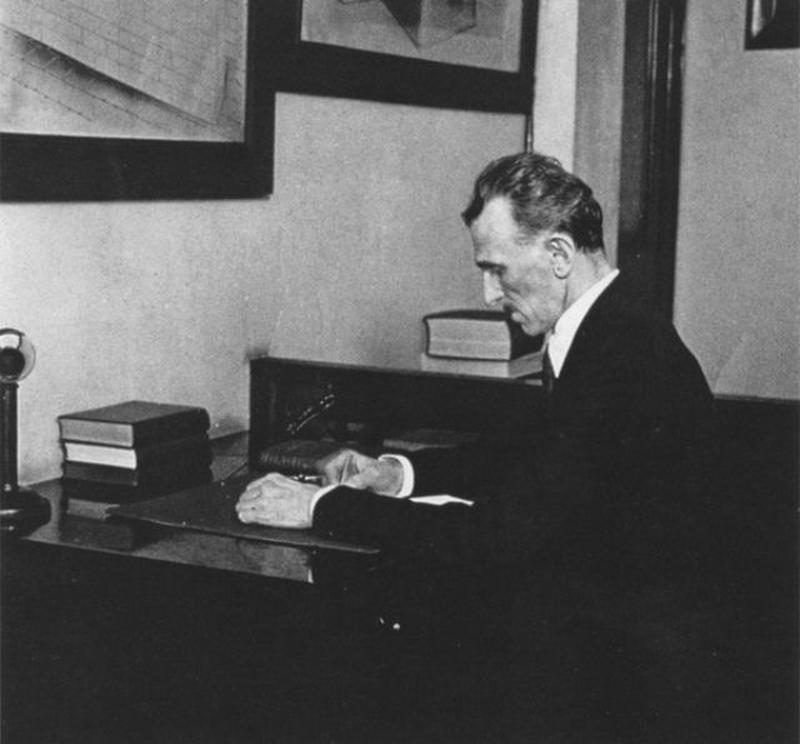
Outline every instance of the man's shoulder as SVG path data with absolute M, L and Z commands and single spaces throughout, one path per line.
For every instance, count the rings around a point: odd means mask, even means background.
M 686 348 L 670 319 L 659 313 L 643 295 L 640 290 L 620 274 L 600 296 L 587 315 L 582 326 L 582 331 L 602 336 L 623 336 L 626 340 L 625 347 L 631 352 L 648 350 L 652 345 L 677 345 Z
M 576 335 L 574 361 L 576 367 L 583 367 L 583 373 L 591 373 L 592 369 L 602 368 L 610 375 L 619 376 L 620 381 L 643 376 L 652 380 L 674 380 L 679 378 L 687 384 L 695 384 L 699 389 L 706 386 L 705 379 L 697 359 L 681 338 L 671 321 L 655 311 L 636 289 L 620 274 L 599 298 L 587 314 Z

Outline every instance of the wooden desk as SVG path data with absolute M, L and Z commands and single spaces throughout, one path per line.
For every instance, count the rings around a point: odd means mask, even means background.
M 233 742 L 383 741 L 387 730 L 397 733 L 439 724 L 454 686 L 451 671 L 459 640 L 435 628 L 434 609 L 425 602 L 437 593 L 423 584 L 404 595 L 392 564 L 373 556 L 294 548 L 203 533 L 110 523 L 70 515 L 61 508 L 60 482 L 50 481 L 34 487 L 52 503 L 52 520 L 26 537 L 2 541 L 2 739 L 5 744 L 85 742 Z M 246 437 L 216 443 L 215 472 L 230 472 L 245 460 Z M 453 726 L 467 726 L 471 716 L 455 710 L 445 714 Z
M 372 557 L 285 547 L 215 535 L 104 523 L 65 514 L 60 508 L 60 483 L 53 481 L 34 486 L 52 502 L 53 519 L 26 538 L 3 542 L 2 729 L 4 744 L 28 742 L 260 742 L 469 740 L 478 730 L 482 706 L 460 690 L 468 679 L 469 658 L 447 622 L 439 623 L 440 613 L 460 615 L 454 584 L 441 593 L 426 576 L 419 582 L 398 577 L 397 567 Z M 323 422 L 345 436 L 371 443 L 391 428 L 426 426 L 473 429 L 499 419 L 484 414 L 497 406 L 508 412 L 508 422 L 524 423 L 518 400 L 526 384 L 278 360 L 252 361 L 250 456 L 266 443 L 282 437 L 288 414 L 295 415 L 332 384 L 337 405 L 300 433 L 313 437 Z M 246 463 L 246 443 L 217 443 L 217 476 Z
M 470 638 L 453 630 L 452 620 L 463 617 L 459 587 L 422 574 L 404 582 L 403 567 L 330 552 L 307 552 L 217 536 L 145 529 L 134 539 L 112 526 L 65 516 L 55 507 L 53 520 L 26 539 L 2 541 L 2 743 L 86 742 L 231 742 L 488 742 L 503 741 L 496 727 L 493 688 L 503 674 L 488 649 L 478 653 Z M 781 406 L 765 415 L 738 401 L 719 401 L 730 474 L 729 502 L 751 515 L 740 555 L 720 556 L 720 561 L 741 566 L 741 601 L 731 610 L 742 615 L 741 636 L 728 646 L 746 651 L 735 682 L 742 692 L 739 704 L 720 702 L 720 712 L 737 725 L 728 732 L 703 732 L 694 741 L 796 741 L 797 722 L 797 409 Z M 351 432 L 372 441 L 391 425 L 466 428 L 497 425 L 531 426 L 539 392 L 521 383 L 463 379 L 284 360 L 252 360 L 250 453 L 280 434 L 290 417 L 332 384 L 339 406 L 314 420 L 308 431 Z M 229 471 L 245 461 L 248 447 L 240 438 L 237 443 L 219 443 L 217 466 Z M 59 486 L 52 481 L 36 487 L 57 507 Z M 553 715 L 571 723 L 577 714 L 553 709 Z M 550 701 L 539 698 L 536 706 L 547 713 Z M 317 583 L 308 583 L 308 567 Z

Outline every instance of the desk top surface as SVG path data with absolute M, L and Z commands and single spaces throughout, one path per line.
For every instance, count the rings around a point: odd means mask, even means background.
M 375 563 L 375 556 L 354 554 L 341 555 L 342 551 L 271 543 L 258 540 L 194 530 L 95 518 L 70 513 L 64 500 L 60 481 L 56 479 L 36 484 L 31 488 L 51 502 L 51 519 L 22 539 L 31 542 L 67 548 L 129 556 L 135 558 L 182 564 L 313 584 L 312 564 L 328 561 L 349 562 L 356 566 L 363 564 L 364 570 Z M 212 468 L 215 481 L 222 480 L 243 469 L 246 462 L 247 436 L 240 434 L 214 442 L 215 458 Z

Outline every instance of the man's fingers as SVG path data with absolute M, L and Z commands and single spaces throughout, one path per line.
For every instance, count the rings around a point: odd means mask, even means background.
M 291 480 L 280 474 L 273 472 L 261 477 L 254 481 L 248 484 L 243 492 L 240 496 L 240 500 L 246 501 L 258 498 L 264 494 L 264 487 L 272 484 L 276 484 L 280 485 L 282 481 Z
M 369 487 L 364 473 L 357 473 L 341 481 L 341 484 L 345 486 L 357 489 L 363 489 Z
M 268 477 L 268 474 L 250 482 L 246 485 L 244 493 L 252 490 L 256 490 L 265 482 Z
M 257 498 L 261 495 L 262 491 L 260 487 L 256 487 L 254 488 L 249 486 L 239 497 L 239 501 L 246 501 L 253 500 Z
M 251 523 L 255 521 L 257 517 L 257 513 L 255 509 L 241 509 L 237 508 L 237 515 L 240 521 L 244 523 Z
M 266 481 L 273 483 L 277 485 L 290 485 L 296 483 L 296 480 L 292 478 L 281 473 L 276 472 L 272 472 L 265 476 Z

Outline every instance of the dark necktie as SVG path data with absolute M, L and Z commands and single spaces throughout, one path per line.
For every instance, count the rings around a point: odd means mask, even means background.
M 549 352 L 546 348 L 543 358 L 542 378 L 544 390 L 549 395 L 552 391 L 556 380 L 554 369 L 550 357 Z

